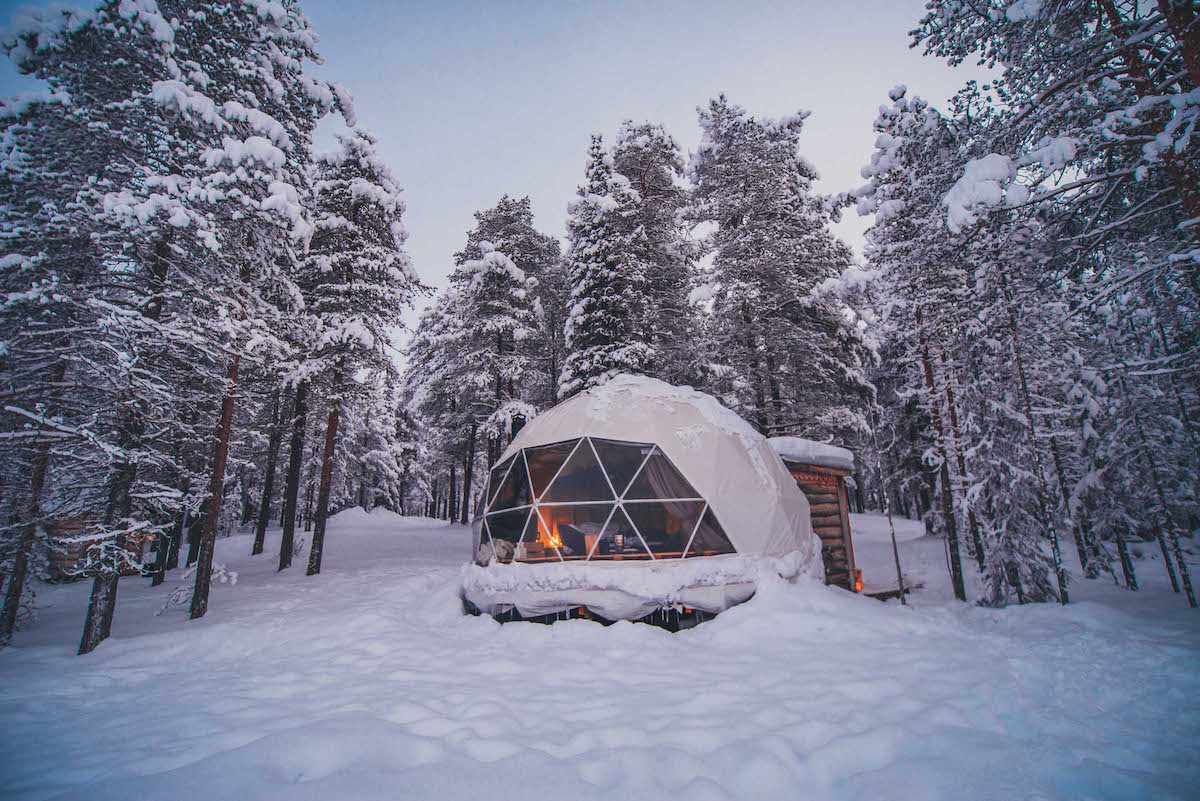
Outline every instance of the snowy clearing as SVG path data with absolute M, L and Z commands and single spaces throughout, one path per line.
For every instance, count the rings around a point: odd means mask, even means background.
M 461 615 L 455 591 L 470 548 L 468 528 L 353 509 L 332 519 L 323 575 L 306 579 L 302 566 L 275 574 L 276 530 L 263 556 L 251 558 L 247 535 L 218 541 L 217 559 L 240 573 L 236 585 L 215 584 L 207 618 L 188 623 L 184 606 L 156 615 L 180 574 L 155 590 L 142 580 L 123 580 L 113 636 L 87 657 L 73 655 L 87 597 L 86 585 L 38 586 L 41 618 L 0 656 L 0 724 L 10 745 L 0 769 L 0 796 L 7 799 L 481 799 L 1072 799 L 1197 798 L 1193 747 L 1200 730 L 1200 617 L 1170 591 L 1149 547 L 1138 565 L 1143 592 L 1119 592 L 1108 579 L 1074 584 L 1072 604 L 989 610 L 950 603 L 941 541 L 926 539 L 914 523 L 899 520 L 906 576 L 924 583 L 909 609 L 809 583 L 768 585 L 750 602 L 680 635 L 631 623 L 499 624 Z M 869 590 L 894 585 L 885 521 L 871 515 L 854 517 L 857 549 Z

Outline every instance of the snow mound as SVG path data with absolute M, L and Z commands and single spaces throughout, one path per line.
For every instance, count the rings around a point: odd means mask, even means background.
M 840 447 L 792 436 L 771 437 L 768 441 L 773 450 L 781 457 L 798 463 L 823 466 L 837 469 L 854 470 L 854 457 L 852 452 Z
M 489 615 L 515 606 L 523 616 L 546 615 L 582 606 L 607 619 L 638 619 L 666 606 L 681 605 L 716 614 L 751 598 L 760 582 L 778 579 L 817 578 L 814 569 L 818 564 L 797 552 L 781 558 L 734 554 L 681 560 L 659 560 L 628 564 L 606 562 L 531 564 L 517 563 L 480 565 L 470 564 L 463 567 L 463 596 Z
M 1138 562 L 1140 592 L 1124 592 L 1108 581 L 1078 581 L 1071 604 L 985 610 L 952 601 L 941 540 L 919 536 L 921 524 L 899 519 L 901 562 L 928 582 L 903 608 L 811 582 L 762 578 L 752 599 L 695 628 L 675 635 L 652 626 L 572 620 L 545 627 L 462 615 L 457 590 L 471 531 L 436 520 L 397 536 L 390 515 L 371 514 L 329 534 L 322 575 L 307 578 L 302 565 L 277 573 L 278 528 L 268 530 L 266 554 L 251 557 L 251 534 L 218 540 L 216 558 L 241 574 L 237 587 L 215 586 L 208 616 L 188 622 L 186 607 L 156 616 L 180 569 L 162 587 L 124 578 L 112 637 L 84 658 L 74 652 L 90 588 L 86 582 L 37 586 L 41 616 L 0 655 L 1 797 L 8 801 L 207 801 L 250 798 L 256 801 L 558 799 L 577 801 L 937 799 L 1075 801 L 1185 801 L 1196 798 L 1194 698 L 1200 697 L 1200 628 L 1149 548 Z M 856 531 L 879 530 L 855 542 L 859 559 L 886 576 L 892 560 L 886 520 L 854 517 Z

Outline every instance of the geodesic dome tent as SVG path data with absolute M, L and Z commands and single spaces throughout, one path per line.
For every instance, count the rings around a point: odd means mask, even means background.
M 765 439 L 711 396 L 644 377 L 619 376 L 562 403 L 531 421 L 509 446 L 491 472 L 474 523 L 474 562 L 464 577 L 464 597 L 482 611 L 493 614 L 516 608 L 525 617 L 584 607 L 607 619 L 642 617 L 660 608 L 679 605 L 715 613 L 749 598 L 764 567 L 788 578 L 820 568 L 819 545 L 812 532 L 807 501 Z

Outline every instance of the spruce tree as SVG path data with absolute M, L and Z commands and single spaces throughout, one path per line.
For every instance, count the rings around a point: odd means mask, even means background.
M 576 199 L 569 208 L 567 261 L 572 281 L 571 308 L 564 328 L 567 354 L 560 378 L 560 395 L 565 397 L 599 384 L 620 373 L 645 373 L 651 370 L 656 355 L 644 336 L 646 277 L 646 232 L 630 218 L 638 199 L 627 178 L 614 172 L 612 155 L 605 150 L 600 136 L 593 136 L 589 151 L 586 180 L 579 188 Z

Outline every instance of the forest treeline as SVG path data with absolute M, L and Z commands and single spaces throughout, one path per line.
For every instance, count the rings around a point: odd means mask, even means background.
M 0 106 L 0 282 L 2 640 L 37 612 L 33 575 L 93 582 L 81 653 L 109 636 L 121 577 L 141 574 L 157 585 L 183 562 L 193 618 L 206 613 L 216 537 L 247 529 L 261 554 L 268 525 L 281 525 L 280 570 L 309 543 L 308 573 L 320 572 L 327 516 L 352 505 L 469 521 L 489 469 L 522 423 L 560 400 L 625 371 L 709 391 L 766 435 L 795 434 L 856 451 L 858 504 L 923 519 L 930 533 L 944 537 L 955 594 L 967 600 L 966 571 L 978 571 L 984 604 L 1068 599 L 1072 578 L 1110 579 L 1135 590 L 1137 555 L 1158 548 L 1177 589 L 1196 604 L 1184 556 L 1197 523 L 1200 299 L 1200 25 L 1194 5 L 1162 0 L 1155 6 L 1106 0 L 934 2 L 911 35 L 914 45 L 953 64 L 975 59 L 995 70 L 990 84 L 969 83 L 940 109 L 898 85 L 881 103 L 863 185 L 832 197 L 815 191 L 816 171 L 802 156 L 806 112 L 778 119 L 755 116 L 721 95 L 699 109 L 700 146 L 686 154 L 661 124 L 627 121 L 610 138 L 593 137 L 562 240 L 535 227 L 531 203 L 518 189 L 475 215 L 446 287 L 431 297 L 413 332 L 402 333 L 404 311 L 427 295 L 404 251 L 403 194 L 341 86 L 312 78 L 316 37 L 297 2 L 142 2 L 27 13 L 1 43 L 18 70 L 43 81 L 45 92 Z M 832 234 L 831 224 L 848 212 L 872 217 L 862 261 Z M 334 152 L 314 153 L 314 128 L 331 113 L 346 121 Z

